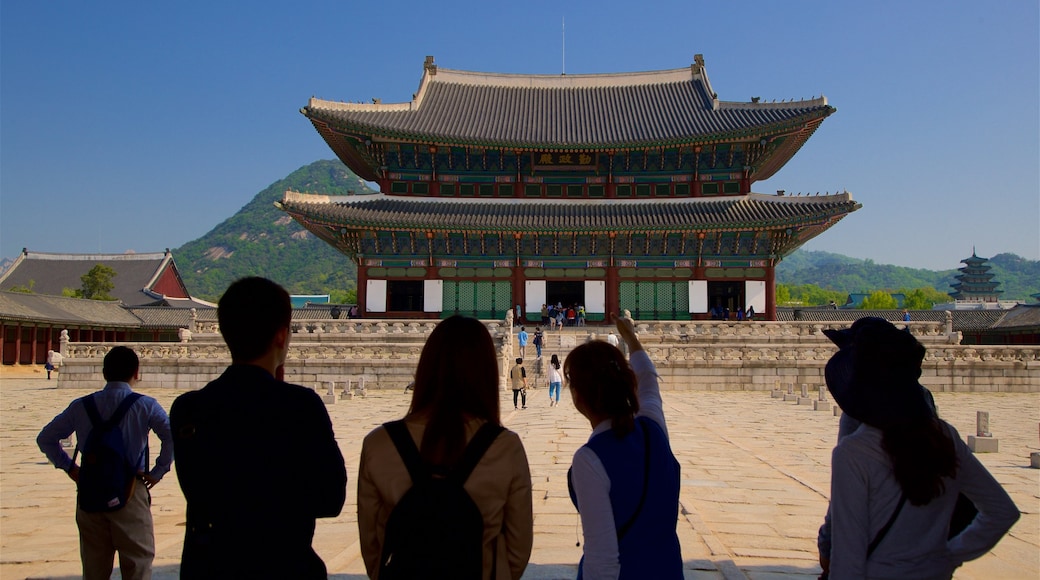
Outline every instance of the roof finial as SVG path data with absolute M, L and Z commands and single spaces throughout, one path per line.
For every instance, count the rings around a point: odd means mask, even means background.
M 704 60 L 702 54 L 695 54 L 694 63 L 691 68 L 693 74 L 704 74 Z
M 429 72 L 430 75 L 435 75 L 437 71 L 437 67 L 434 63 L 434 56 L 428 55 L 425 58 L 424 66 L 424 70 Z

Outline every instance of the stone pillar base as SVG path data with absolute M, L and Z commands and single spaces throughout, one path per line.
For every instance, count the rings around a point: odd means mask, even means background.
M 969 435 L 967 438 L 967 446 L 975 453 L 981 453 L 998 452 L 999 440 L 994 437 L 984 437 Z
M 827 401 L 816 400 L 813 404 L 815 411 L 830 411 L 830 403 Z

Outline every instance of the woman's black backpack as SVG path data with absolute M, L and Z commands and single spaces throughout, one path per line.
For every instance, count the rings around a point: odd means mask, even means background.
M 384 425 L 407 468 L 413 484 L 392 510 L 386 524 L 379 575 L 382 580 L 428 578 L 479 579 L 482 571 L 484 520 L 478 508 L 463 486 L 472 471 L 495 439 L 505 429 L 499 425 L 485 422 L 467 446 L 459 463 L 444 477 L 434 477 L 423 463 L 418 450 L 403 421 L 393 421 Z

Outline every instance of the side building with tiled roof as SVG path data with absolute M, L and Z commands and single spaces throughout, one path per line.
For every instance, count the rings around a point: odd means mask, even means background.
M 79 290 L 82 286 L 81 277 L 99 264 L 109 267 L 116 273 L 112 280 L 114 287 L 109 296 L 127 306 L 138 306 L 162 304 L 167 300 L 190 300 L 190 295 L 177 269 L 170 251 L 150 253 L 99 254 L 46 253 L 23 250 L 10 268 L 0 275 L 0 291 L 9 291 L 17 289 L 43 295 L 62 296 L 65 289 Z
M 428 56 L 418 91 L 405 103 L 346 103 L 312 99 L 302 111 L 338 157 L 361 177 L 379 184 L 379 194 L 337 197 L 287 192 L 279 206 L 317 236 L 336 247 L 358 265 L 358 298 L 366 316 L 438 318 L 457 313 L 496 319 L 519 305 L 523 322 L 536 323 L 542 304 L 584 305 L 589 321 L 603 320 L 607 313 L 629 309 L 639 319 L 702 319 L 716 306 L 734 310 L 750 307 L 775 320 L 775 265 L 787 255 L 861 206 L 846 192 L 803 197 L 752 193 L 752 184 L 776 174 L 834 110 L 823 97 L 782 103 L 720 101 L 710 83 L 700 54 L 689 68 L 651 72 L 555 76 L 486 73 L 441 69 Z
M 59 350 L 60 332 L 67 331 L 71 342 L 160 341 L 177 341 L 179 329 L 190 328 L 194 311 L 211 309 L 216 305 L 190 297 L 175 264 L 171 252 L 135 254 L 69 254 L 31 252 L 25 249 L 0 276 L 0 361 L 4 365 L 40 365 L 46 362 L 48 350 Z M 90 300 L 62 296 L 66 289 L 79 289 L 82 285 L 81 277 L 99 264 L 112 268 L 116 274 L 112 279 L 111 301 Z

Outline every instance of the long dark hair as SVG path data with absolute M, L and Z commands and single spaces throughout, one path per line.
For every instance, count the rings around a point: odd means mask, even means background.
M 408 417 L 418 414 L 427 415 L 427 422 L 420 448 L 421 458 L 430 466 L 452 466 L 459 460 L 466 444 L 465 422 L 469 418 L 476 418 L 500 424 L 499 394 L 499 375 L 494 344 L 485 326 L 476 319 L 459 316 L 453 316 L 441 321 L 429 336 L 422 351 L 416 371 L 412 401 L 408 411 Z
M 551 358 L 550 363 L 554 368 L 558 370 L 562 367 L 557 354 L 553 354 Z
M 564 374 L 572 390 L 578 397 L 583 407 L 591 413 L 612 418 L 612 431 L 619 437 L 624 437 L 634 429 L 634 415 L 639 411 L 639 403 L 637 397 L 637 378 L 619 349 L 605 342 L 593 341 L 577 347 L 568 355 L 564 364 Z
M 955 477 L 958 466 L 955 445 L 944 422 L 934 415 L 923 421 L 902 421 L 882 426 L 882 447 L 892 462 L 894 475 L 907 499 L 914 505 L 924 505 L 945 492 L 943 477 Z

